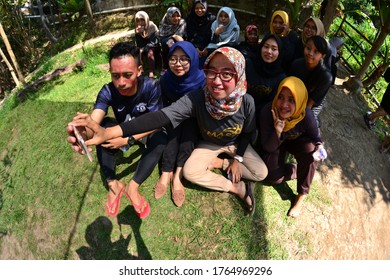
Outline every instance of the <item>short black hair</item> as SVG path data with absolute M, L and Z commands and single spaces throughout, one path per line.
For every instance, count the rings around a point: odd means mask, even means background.
M 134 45 L 133 43 L 127 42 L 119 42 L 114 45 L 111 49 L 109 53 L 109 61 L 110 63 L 112 59 L 118 58 L 124 56 L 129 56 L 133 57 L 138 67 L 139 65 L 140 67 L 140 52 L 139 48 Z
M 317 49 L 321 54 L 326 55 L 328 52 L 328 44 L 326 40 L 323 37 L 316 35 L 311 37 L 307 40 L 307 42 L 312 41 Z

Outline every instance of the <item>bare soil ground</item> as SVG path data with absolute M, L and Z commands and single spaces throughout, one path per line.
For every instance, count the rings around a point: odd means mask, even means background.
M 381 144 L 377 135 L 366 127 L 362 116 L 368 109 L 360 95 L 353 95 L 344 89 L 342 79 L 338 79 L 327 95 L 326 106 L 320 115 L 321 125 L 321 132 L 329 155 L 327 160 L 320 164 L 316 175 L 321 187 L 326 189 L 332 202 L 329 206 L 318 208 L 307 205 L 294 226 L 305 232 L 310 241 L 315 246 L 311 255 L 297 254 L 297 259 L 321 259 L 346 260 L 390 259 L 390 228 L 388 224 L 390 217 L 390 159 L 389 154 L 382 154 L 379 150 Z M 346 78 L 348 73 L 339 68 L 339 77 Z

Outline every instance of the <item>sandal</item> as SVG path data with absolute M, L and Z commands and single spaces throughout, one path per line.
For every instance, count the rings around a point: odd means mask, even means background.
M 124 192 L 126 196 L 131 202 L 138 217 L 142 219 L 144 219 L 148 217 L 151 211 L 149 202 L 145 199 L 145 197 L 140 194 L 139 194 L 141 198 L 140 204 L 135 204 L 131 199 L 129 194 L 126 191 Z M 145 208 L 144 206 L 142 213 L 140 209 L 142 209 L 142 204 L 143 206 L 145 202 L 146 204 Z
M 249 182 L 245 184 L 245 186 L 246 190 L 245 195 L 243 199 L 249 215 L 252 216 L 254 212 L 255 208 L 255 200 L 254 195 L 253 193 L 255 184 L 253 182 Z M 248 204 L 246 200 L 249 196 L 250 200 L 251 198 L 252 204 Z
M 112 217 L 118 216 L 117 215 L 119 211 L 120 205 L 120 201 L 123 194 L 124 189 L 124 185 L 120 190 L 119 193 L 113 202 L 110 204 L 107 196 L 106 209 L 106 214 Z M 114 208 L 114 211 L 111 211 L 112 208 Z

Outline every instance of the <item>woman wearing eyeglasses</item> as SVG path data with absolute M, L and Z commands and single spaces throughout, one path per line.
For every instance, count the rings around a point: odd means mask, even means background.
M 255 110 L 253 98 L 246 93 L 245 59 L 239 51 L 229 47 L 223 47 L 214 51 L 207 59 L 205 63 L 206 85 L 204 89 L 187 94 L 176 102 L 156 113 L 145 114 L 143 119 L 139 118 L 111 128 L 101 129 L 99 125 L 93 122 L 88 115 L 79 113 L 73 120 L 72 125 L 89 127 L 94 133 L 93 139 L 86 141 L 86 145 L 95 145 L 112 138 L 124 135 L 132 135 L 142 131 L 148 131 L 170 125 L 176 127 L 185 120 L 191 117 L 196 118 L 202 138 L 183 167 L 183 173 L 185 178 L 193 183 L 212 190 L 232 193 L 242 199 L 249 214 L 253 213 L 255 206 L 255 201 L 253 193 L 254 185 L 253 181 L 262 181 L 267 175 L 267 169 L 263 161 L 249 143 L 251 137 L 255 130 Z M 215 168 L 219 168 L 228 173 L 229 179 L 222 175 L 211 171 Z M 228 158 L 222 159 L 217 156 L 223 153 L 227 154 Z
M 325 35 L 325 30 L 323 24 L 321 20 L 315 17 L 309 17 L 309 18 L 305 20 L 302 31 L 301 31 L 299 43 L 296 48 L 295 59 L 300 58 L 304 56 L 304 49 L 309 38 L 316 35 L 319 36 L 324 37 Z
M 171 184 L 171 191 L 172 199 L 176 206 L 180 207 L 183 203 L 185 199 L 185 194 L 184 187 L 182 183 L 182 170 L 185 162 L 188 158 L 193 150 L 199 131 L 195 118 L 189 118 L 175 128 L 167 127 L 169 141 L 164 150 L 162 158 L 161 176 L 154 188 L 155 198 L 159 199 L 166 193 L 168 185 Z M 191 42 L 182 41 L 174 44 L 170 49 L 168 55 L 168 71 L 160 78 L 162 95 L 164 107 L 168 106 L 190 92 L 202 89 L 205 85 L 205 79 L 204 72 L 199 69 L 199 60 L 197 51 Z

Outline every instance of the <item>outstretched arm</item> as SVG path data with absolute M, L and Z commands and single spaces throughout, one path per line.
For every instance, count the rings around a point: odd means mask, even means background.
M 89 114 L 77 113 L 77 115 L 69 125 L 73 125 L 79 127 L 85 127 L 93 132 L 93 137 L 85 142 L 87 146 L 88 145 L 97 145 L 117 137 L 125 137 L 134 135 L 158 129 L 170 124 L 170 120 L 164 113 L 160 111 L 153 112 L 147 113 L 129 121 L 115 126 L 104 129 L 99 124 L 92 120 Z

